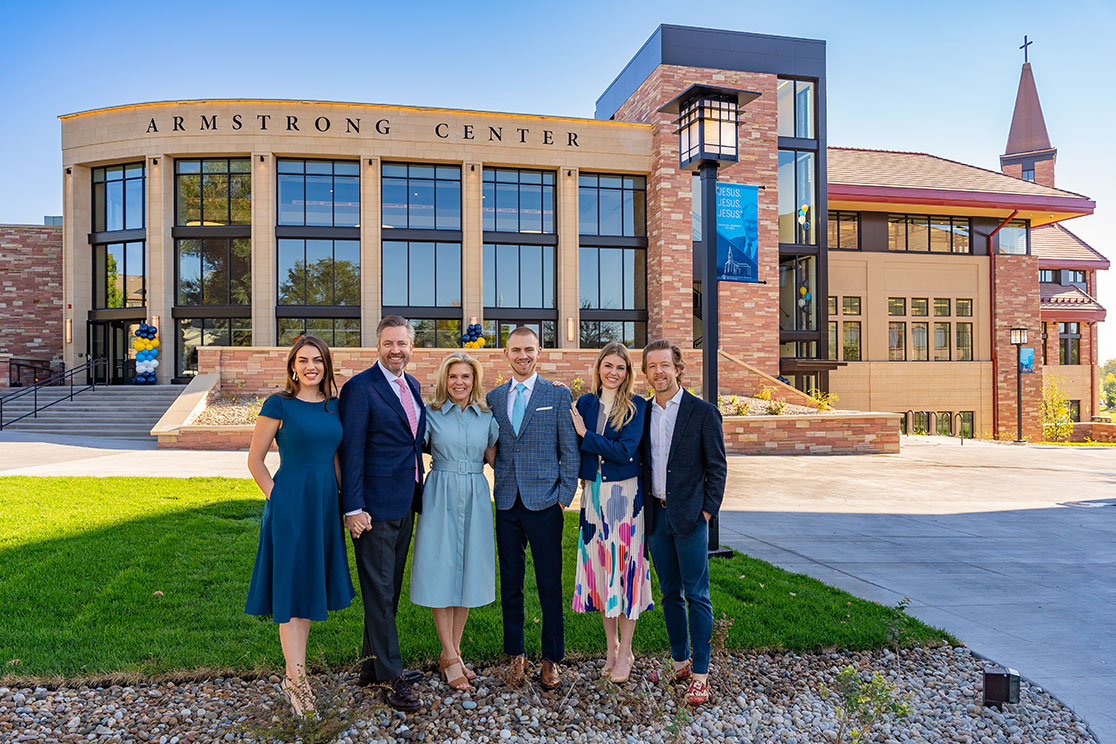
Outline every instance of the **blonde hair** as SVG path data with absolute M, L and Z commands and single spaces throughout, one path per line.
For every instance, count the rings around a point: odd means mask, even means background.
M 600 372 L 600 365 L 606 357 L 613 355 L 619 356 L 626 366 L 626 374 L 616 393 L 616 397 L 608 417 L 608 422 L 618 431 L 635 417 L 636 407 L 632 401 L 634 385 L 634 379 L 631 359 L 627 348 L 622 344 L 613 341 L 602 348 L 594 363 L 592 373 L 591 392 L 599 397 L 603 389 Z
M 453 364 L 466 363 L 471 368 L 473 375 L 473 382 L 469 404 L 475 404 L 483 411 L 487 411 L 488 407 L 485 400 L 482 383 L 483 370 L 478 360 L 462 351 L 454 351 L 447 355 L 443 360 L 440 367 L 434 395 L 431 406 L 438 411 L 450 398 L 448 388 L 448 373 Z

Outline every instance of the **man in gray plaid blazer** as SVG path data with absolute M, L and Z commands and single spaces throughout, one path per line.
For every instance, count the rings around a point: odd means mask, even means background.
M 563 600 L 561 583 L 563 511 L 574 499 L 580 462 L 579 442 L 570 415 L 572 396 L 568 389 L 539 377 L 535 371 L 540 343 L 536 332 L 522 325 L 509 334 L 504 351 L 513 379 L 490 392 L 486 399 L 500 427 L 494 479 L 495 527 L 499 562 L 505 652 L 511 656 L 509 683 L 521 684 L 527 671 L 524 650 L 524 584 L 526 547 L 530 545 L 542 614 L 541 647 L 543 659 L 539 682 L 544 689 L 555 689 L 559 684 L 557 665 L 564 657 Z

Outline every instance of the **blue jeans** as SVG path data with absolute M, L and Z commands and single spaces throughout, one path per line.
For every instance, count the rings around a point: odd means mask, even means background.
M 654 529 L 648 536 L 648 545 L 662 594 L 662 607 L 673 660 L 681 662 L 691 658 L 691 643 L 693 673 L 708 674 L 713 620 L 713 614 L 710 596 L 708 561 L 708 525 L 703 517 L 692 532 L 686 535 L 678 535 L 670 525 L 665 510 L 656 503 L 649 508 L 658 509 Z

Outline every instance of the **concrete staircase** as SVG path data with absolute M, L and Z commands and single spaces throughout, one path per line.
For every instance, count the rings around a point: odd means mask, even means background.
M 37 392 L 39 405 L 56 400 L 61 401 L 39 412 L 38 416 L 25 418 L 13 424 L 6 423 L 33 410 L 33 393 L 11 401 L 4 400 L 2 407 L 4 430 L 28 434 L 57 435 L 151 441 L 150 430 L 186 386 L 180 385 L 129 386 L 99 387 L 76 394 L 72 401 L 67 400 L 70 387 L 44 387 Z M 5 397 L 14 395 L 20 388 L 4 390 Z

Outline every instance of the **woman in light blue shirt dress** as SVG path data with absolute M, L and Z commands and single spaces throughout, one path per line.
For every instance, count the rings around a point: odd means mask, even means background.
M 423 512 L 417 517 L 409 598 L 417 605 L 431 607 L 442 648 L 440 672 L 447 684 L 458 690 L 470 689 L 469 680 L 475 676 L 462 662 L 460 644 L 469 609 L 495 601 L 495 553 L 491 491 L 483 472 L 484 462 L 492 463 L 499 428 L 483 397 L 482 369 L 476 360 L 463 352 L 453 352 L 441 363 L 434 399 L 427 412 L 426 440 L 433 461 L 423 489 Z

